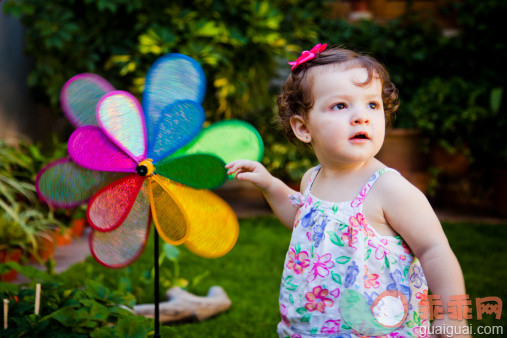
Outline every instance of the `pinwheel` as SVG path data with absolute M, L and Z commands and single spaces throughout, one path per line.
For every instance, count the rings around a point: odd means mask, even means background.
M 61 104 L 67 118 L 77 128 L 68 139 L 69 158 L 58 160 L 47 165 L 38 175 L 36 185 L 40 197 L 51 206 L 69 208 L 88 202 L 87 217 L 93 230 L 89 240 L 90 249 L 97 262 L 111 268 L 121 268 L 133 262 L 143 251 L 152 220 L 158 233 L 167 242 L 174 245 L 184 244 L 195 254 L 210 258 L 222 256 L 233 247 L 238 236 L 238 223 L 235 214 L 225 201 L 209 190 L 222 185 L 228 177 L 224 166 L 227 162 L 240 158 L 260 160 L 263 150 L 261 138 L 252 125 L 236 120 L 221 121 L 202 130 L 205 114 L 201 105 L 205 92 L 205 78 L 203 70 L 196 61 L 182 54 L 168 54 L 157 60 L 147 73 L 141 106 L 135 97 L 126 91 L 116 90 L 104 78 L 91 74 L 80 74 L 69 80 L 62 89 Z

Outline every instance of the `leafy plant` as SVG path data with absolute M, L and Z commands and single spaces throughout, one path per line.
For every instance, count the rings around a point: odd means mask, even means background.
M 77 73 L 92 72 L 104 76 L 117 88 L 127 90 L 138 96 L 142 93 L 146 71 L 153 62 L 164 53 L 177 52 L 191 56 L 203 66 L 207 79 L 207 88 L 204 106 L 209 122 L 232 118 L 240 118 L 254 124 L 264 137 L 273 132 L 262 127 L 271 120 L 275 98 L 279 90 L 279 67 L 287 68 L 286 62 L 302 49 L 298 46 L 306 46 L 316 42 L 320 19 L 326 9 L 327 0 L 308 1 L 296 0 L 213 0 L 174 1 L 118 0 L 59 0 L 48 3 L 41 0 L 5 1 L 4 11 L 8 14 L 19 18 L 26 29 L 25 53 L 36 61 L 27 79 L 35 97 L 57 109 L 59 93 L 65 81 Z
M 29 242 L 27 235 L 21 226 L 17 223 L 8 221 L 5 216 L 6 213 L 0 212 L 0 250 L 10 248 L 25 248 Z
M 247 0 L 233 1 L 229 0 L 157 1 L 136 0 L 132 1 L 116 0 L 53 1 L 49 3 L 39 0 L 6 1 L 3 9 L 6 13 L 20 18 L 26 29 L 26 53 L 36 60 L 28 78 L 29 84 L 43 101 L 49 102 L 56 108 L 60 90 L 66 80 L 79 72 L 95 72 L 110 80 L 114 86 L 139 95 L 142 91 L 147 68 L 161 55 L 170 52 L 178 52 L 188 55 L 201 63 L 208 79 L 207 95 L 204 104 L 209 119 L 213 122 L 220 119 L 270 113 L 273 102 L 270 81 L 275 76 L 280 60 L 286 58 L 290 52 L 300 52 L 294 42 L 315 41 L 318 19 L 324 8 L 324 0 L 310 2 L 299 0 Z
M 37 248 L 37 238 L 43 236 L 49 236 L 49 231 L 62 223 L 54 217 L 54 213 L 41 204 L 36 197 L 34 182 L 37 167 L 36 158 L 31 155 L 36 153 L 35 146 L 24 143 L 18 147 L 10 146 L 0 139 L 0 243 L 0 247 L 19 247 L 27 251 L 34 252 Z
M 297 146 L 291 143 L 275 140 L 274 135 L 268 135 L 266 142 L 270 146 L 265 148 L 265 153 L 263 162 L 268 170 L 275 176 L 286 182 L 296 184 L 295 188 L 299 189 L 298 183 L 309 168 L 317 164 L 315 156 L 311 152 L 309 148 L 305 148 L 302 146 Z
M 48 282 L 55 277 L 28 267 L 22 267 L 15 263 L 9 263 L 7 267 L 17 269 L 22 273 L 33 278 L 43 279 L 39 316 L 33 313 L 35 299 L 34 282 L 31 287 L 19 288 L 0 288 L 0 296 L 4 299 L 10 299 L 8 329 L 0 330 L 0 337 L 27 336 L 49 337 L 54 336 L 92 337 L 145 337 L 153 331 L 153 321 L 147 318 L 135 316 L 130 309 L 135 303 L 135 299 L 131 296 L 123 294 L 118 291 L 112 291 L 97 282 L 90 280 L 86 280 L 84 288 L 72 289 L 65 288 L 61 283 Z M 1 287 L 7 283 L 0 283 Z
M 0 211 L 0 244 L 0 248 L 14 248 L 18 247 L 28 252 L 35 253 L 38 247 L 38 238 L 51 236 L 50 230 L 61 224 L 57 219 L 53 218 L 51 213 L 47 214 L 39 210 L 23 207 L 19 204 L 15 204 L 10 206 L 6 206 L 7 211 Z
M 490 114 L 488 98 L 486 88 L 477 86 L 459 77 L 447 79 L 434 78 L 418 90 L 408 106 L 416 120 L 416 126 L 421 129 L 430 142 L 436 143 L 452 154 L 457 151 L 470 156 L 469 144 L 474 136 L 475 124 L 479 121 L 487 118 Z

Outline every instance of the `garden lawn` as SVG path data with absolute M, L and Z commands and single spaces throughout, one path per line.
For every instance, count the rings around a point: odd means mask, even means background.
M 280 319 L 278 307 L 278 298 L 280 281 L 284 258 L 290 239 L 291 233 L 272 216 L 240 219 L 240 234 L 236 246 L 224 257 L 216 259 L 206 259 L 193 255 L 182 246 L 180 254 L 180 277 L 191 281 L 204 273 L 209 272 L 200 282 L 189 284 L 189 291 L 198 295 L 205 295 L 211 286 L 216 285 L 223 287 L 232 301 L 232 307 L 226 312 L 203 322 L 188 322 L 162 327 L 162 336 L 175 337 L 276 337 L 276 326 Z M 493 319 L 493 315 L 483 315 L 483 320 L 476 321 L 475 298 L 479 297 L 496 296 L 507 302 L 507 291 L 504 285 L 507 274 L 507 250 L 503 242 L 507 235 L 507 224 L 494 225 L 459 223 L 444 223 L 444 229 L 463 270 L 468 293 L 472 301 L 473 319 L 469 323 L 476 327 L 480 325 L 502 325 L 506 333 L 507 316 L 506 305 L 500 320 Z M 153 265 L 153 244 L 151 239 L 144 253 L 130 268 L 119 270 L 111 270 L 102 267 L 90 257 L 84 262 L 75 265 L 62 275 L 67 282 L 79 286 L 85 278 L 96 279 L 111 288 L 132 290 L 142 298 L 139 302 L 148 302 L 153 298 L 151 285 L 135 285 L 137 277 L 149 272 Z M 166 261 L 161 268 L 171 270 L 172 266 Z

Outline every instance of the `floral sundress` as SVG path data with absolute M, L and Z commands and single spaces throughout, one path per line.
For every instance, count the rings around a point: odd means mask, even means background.
M 381 235 L 369 225 L 363 213 L 363 200 L 379 177 L 387 171 L 396 171 L 390 168 L 381 169 L 372 176 L 354 200 L 336 203 L 319 199 L 311 194 L 311 186 L 320 169 L 320 165 L 315 168 L 305 192 L 289 196 L 292 204 L 299 208 L 296 216 L 291 240 L 284 264 L 279 302 L 282 319 L 277 328 L 280 337 L 358 337 L 367 336 L 390 337 L 417 337 L 430 322 L 419 317 L 419 303 L 427 299 L 428 291 L 427 282 L 419 261 L 401 237 Z

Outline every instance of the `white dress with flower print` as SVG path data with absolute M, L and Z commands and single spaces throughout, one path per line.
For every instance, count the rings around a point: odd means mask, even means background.
M 382 169 L 373 175 L 353 201 L 336 203 L 319 199 L 311 194 L 310 189 L 320 169 L 320 164 L 314 171 L 304 194 L 290 195 L 291 203 L 298 207 L 290 245 L 285 260 L 279 299 L 282 319 L 278 326 L 279 337 L 358 337 L 367 336 L 390 337 L 413 337 L 422 336 L 422 327 L 428 327 L 429 321 L 419 318 L 419 303 L 427 298 L 428 288 L 420 263 L 400 236 L 385 236 L 378 233 L 367 222 L 363 214 L 363 200 L 378 178 L 386 171 L 396 171 L 389 168 Z

